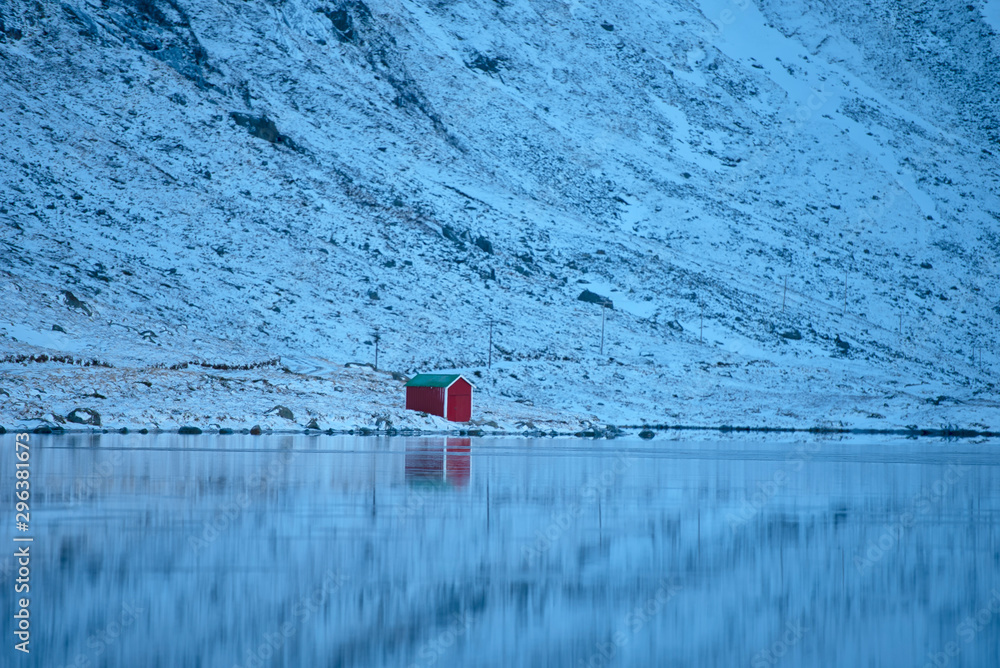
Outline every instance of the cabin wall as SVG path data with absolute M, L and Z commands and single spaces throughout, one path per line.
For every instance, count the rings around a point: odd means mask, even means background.
M 424 412 L 438 416 L 445 417 L 444 411 L 445 401 L 445 388 L 420 387 L 406 388 L 406 409 Z

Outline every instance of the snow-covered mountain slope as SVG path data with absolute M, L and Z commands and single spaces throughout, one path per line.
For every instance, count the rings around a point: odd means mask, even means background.
M 772 0 L 628 1 L 484 0 L 468 2 L 72 0 L 3 4 L 0 99 L 0 349 L 10 360 L 1 367 L 0 425 L 65 414 L 79 404 L 109 410 L 124 424 L 145 423 L 142 394 L 117 386 L 112 396 L 93 388 L 128 371 L 195 360 L 242 365 L 280 357 L 289 371 L 323 378 L 332 366 L 374 359 L 373 334 L 379 333 L 379 368 L 406 373 L 451 367 L 471 373 L 486 397 L 531 416 L 529 403 L 578 418 L 617 423 L 900 426 L 995 425 L 1000 311 L 1000 155 L 999 38 L 990 23 L 992 7 L 920 0 L 828 3 Z M 57 363 L 19 363 L 20 356 L 44 353 L 96 360 L 113 366 L 80 379 Z M 275 401 L 248 388 L 226 419 L 257 423 Z M 157 424 L 218 422 L 218 415 L 162 401 Z M 385 374 L 384 395 L 403 425 L 401 382 Z M 601 353 L 602 307 L 577 299 L 585 289 L 611 299 Z M 339 379 L 311 396 L 308 414 L 333 421 L 323 398 Z M 489 320 L 494 319 L 492 369 L 488 370 Z M 358 408 L 355 423 L 372 422 L 372 410 Z M 278 383 L 288 372 L 262 370 Z

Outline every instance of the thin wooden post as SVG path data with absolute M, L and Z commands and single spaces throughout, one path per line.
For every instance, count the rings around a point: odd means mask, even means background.
M 492 360 L 492 349 L 493 319 L 491 318 L 489 322 L 489 340 L 488 363 L 488 370 L 492 369 L 491 368 Z
M 787 291 L 787 274 L 784 279 L 784 287 L 782 305 L 782 312 L 784 312 L 786 303 Z
M 847 279 L 848 281 L 848 272 L 845 268 L 844 291 L 844 295 L 843 314 L 846 315 L 847 306 L 848 290 Z
M 376 328 L 373 336 L 375 348 L 375 361 L 374 370 L 378 371 L 378 366 L 379 346 L 380 336 L 379 330 L 380 329 Z
M 700 342 L 703 342 L 703 322 L 704 312 L 704 308 L 702 305 L 700 315 Z
M 605 333 L 605 328 L 606 306 L 607 306 L 606 301 L 602 301 L 602 321 L 601 338 L 600 351 L 603 356 L 604 339 Z

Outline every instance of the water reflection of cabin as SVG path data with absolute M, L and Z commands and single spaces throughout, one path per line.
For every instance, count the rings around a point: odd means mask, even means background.
M 405 456 L 405 479 L 412 484 L 448 484 L 463 488 L 468 482 L 470 474 L 470 439 L 465 437 L 449 438 L 425 438 L 407 442 Z
M 460 374 L 418 374 L 406 384 L 406 409 L 424 412 L 442 417 L 450 421 L 467 422 L 471 420 L 473 397 L 473 385 Z

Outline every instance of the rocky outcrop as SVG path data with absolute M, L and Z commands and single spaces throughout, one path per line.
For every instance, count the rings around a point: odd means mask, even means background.
M 88 408 L 76 408 L 66 416 L 66 420 L 71 423 L 95 426 L 101 426 L 101 417 L 98 411 Z
M 577 300 L 589 303 L 592 303 L 608 307 L 614 309 L 613 301 L 609 298 L 585 289 L 578 297 Z
M 247 128 L 250 134 L 255 137 L 269 142 L 276 145 L 282 145 L 297 151 L 301 149 L 289 137 L 279 132 L 274 122 L 265 115 L 256 116 L 239 112 L 230 112 L 230 116 L 239 126 Z

